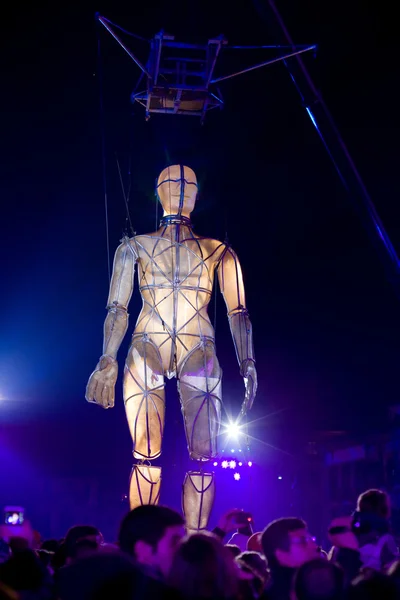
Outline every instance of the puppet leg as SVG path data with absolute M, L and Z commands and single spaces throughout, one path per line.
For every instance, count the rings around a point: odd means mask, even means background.
M 214 499 L 215 489 L 214 472 L 203 472 L 201 464 L 214 458 L 217 453 L 217 438 L 219 431 L 221 415 L 221 383 L 222 373 L 216 356 L 214 343 L 210 340 L 204 340 L 192 349 L 183 362 L 179 370 L 179 380 L 178 385 L 189 453 L 191 458 L 201 463 L 199 470 L 187 472 L 183 486 L 183 494 L 182 503 L 188 530 L 193 531 L 206 529 Z
M 144 504 L 157 504 L 159 499 L 161 480 L 161 468 L 150 465 L 148 461 L 152 461 L 160 456 L 164 426 L 165 406 L 165 398 L 163 368 L 160 354 L 156 345 L 145 334 L 133 339 L 126 362 L 124 377 L 124 399 L 126 414 L 133 443 L 133 457 L 139 460 L 133 467 L 130 480 L 129 500 L 131 509 Z

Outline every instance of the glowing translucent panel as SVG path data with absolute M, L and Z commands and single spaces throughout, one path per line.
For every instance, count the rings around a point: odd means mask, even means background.
M 156 459 L 161 453 L 165 414 L 165 378 L 177 378 L 189 454 L 192 459 L 202 462 L 213 460 L 217 453 L 217 441 L 221 419 L 221 371 L 215 350 L 214 329 L 207 313 L 216 273 L 227 308 L 229 322 L 240 370 L 245 386 L 245 397 L 242 407 L 243 414 L 252 406 L 257 386 L 251 325 L 246 307 L 242 272 L 237 256 L 229 246 L 217 240 L 195 234 L 190 220 L 198 190 L 196 176 L 190 168 L 176 165 L 165 169 L 159 176 L 156 191 L 164 211 L 159 229 L 151 233 L 123 239 L 115 254 L 107 307 L 108 313 L 104 326 L 103 354 L 89 380 L 86 392 L 86 399 L 107 408 L 114 406 L 115 388 L 118 372 L 117 353 L 128 327 L 128 307 L 132 294 L 136 266 L 142 309 L 137 319 L 124 370 L 123 391 L 126 414 L 134 446 L 134 457 L 140 461 L 132 474 L 129 498 L 132 509 L 139 504 L 157 502 L 159 493 L 160 480 L 158 468 L 147 466 L 147 461 Z M 214 481 L 205 481 L 201 472 L 192 472 L 185 480 L 183 504 L 189 526 L 206 526 L 214 495 Z
M 142 465 L 135 465 L 131 474 L 130 497 L 129 496 L 130 505 L 157 504 L 159 499 L 161 480 L 161 468 L 152 466 Z
M 186 517 L 186 526 L 189 531 L 195 531 L 199 529 L 205 529 L 207 526 L 209 515 L 214 501 L 215 489 L 214 475 L 211 473 L 206 473 L 188 472 L 186 475 L 183 488 L 183 498 L 182 500 L 183 510 Z

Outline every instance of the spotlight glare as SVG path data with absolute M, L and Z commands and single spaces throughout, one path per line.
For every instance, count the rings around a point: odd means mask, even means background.
M 252 461 L 248 461 L 248 465 L 250 468 L 253 464 Z
M 218 462 L 214 462 L 213 465 L 214 467 L 218 466 Z
M 221 464 L 222 468 L 224 468 L 224 469 L 228 468 L 229 464 L 227 460 L 224 460 Z
M 240 427 L 237 423 L 231 422 L 226 427 L 226 432 L 229 438 L 230 437 L 237 438 L 241 432 L 241 428 Z
M 234 479 L 237 481 L 239 481 L 241 477 L 239 473 L 237 472 L 235 473 L 234 474 Z
M 282 480 L 283 479 L 282 476 L 278 476 L 278 480 Z
M 244 464 L 241 462 L 239 462 L 238 465 L 240 467 Z
M 234 451 L 234 449 L 231 449 L 232 454 Z
M 229 462 L 229 466 L 231 469 L 235 469 L 236 467 L 236 461 L 233 460 Z

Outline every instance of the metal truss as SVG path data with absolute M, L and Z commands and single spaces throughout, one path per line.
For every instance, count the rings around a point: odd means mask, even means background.
M 151 113 L 174 114 L 200 117 L 202 123 L 208 111 L 217 108 L 222 108 L 224 104 L 222 96 L 217 84 L 226 80 L 316 49 L 316 45 L 302 45 L 238 46 L 230 46 L 223 36 L 208 40 L 207 44 L 193 44 L 175 41 L 174 36 L 161 32 L 157 34 L 150 40 L 144 40 L 151 46 L 145 67 L 114 30 L 122 28 L 100 15 L 96 18 L 112 36 L 139 68 L 141 73 L 136 89 L 143 85 L 142 89 L 133 92 L 131 96 L 132 103 L 137 102 L 145 108 L 146 121 L 150 118 Z M 236 72 L 215 77 L 214 73 L 221 55 L 230 50 L 248 50 L 251 49 L 261 49 L 278 51 L 280 55 L 269 59 Z

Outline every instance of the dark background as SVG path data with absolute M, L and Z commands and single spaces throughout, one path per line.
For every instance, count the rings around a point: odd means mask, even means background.
M 126 187 L 131 173 L 131 215 L 137 233 L 155 229 L 154 179 L 166 164 L 180 162 L 195 168 L 200 184 L 200 196 L 193 217 L 196 232 L 229 239 L 241 259 L 254 334 L 260 389 L 251 418 L 252 451 L 260 466 L 275 473 L 317 429 L 348 429 L 357 432 L 379 428 L 387 416 L 387 407 L 398 403 L 399 304 L 379 257 L 351 205 L 282 63 L 221 84 L 226 110 L 210 113 L 202 128 L 196 118 L 155 116 L 146 124 L 142 107 L 130 105 L 129 97 L 140 72 L 104 29 L 100 33 L 103 68 L 110 248 L 112 255 L 125 227 L 125 212 L 116 161 L 117 154 Z M 101 501 L 93 500 L 100 512 L 107 504 L 116 519 L 131 464 L 131 443 L 123 412 L 120 380 L 115 410 L 106 412 L 84 402 L 85 384 L 100 354 L 108 284 L 101 146 L 95 10 L 128 29 L 148 38 L 163 27 L 182 41 L 204 41 L 223 32 L 231 44 L 269 44 L 276 30 L 272 15 L 263 21 L 253 2 L 220 0 L 196 2 L 173 0 L 156 3 L 99 2 L 20 8 L 16 3 L 2 23 L 1 161 L 0 165 L 2 300 L 0 333 L 0 502 L 23 502 L 47 531 L 65 528 L 72 487 L 91 481 L 93 499 L 106 487 Z M 400 235 L 399 184 L 398 48 L 395 9 L 384 2 L 369 8 L 362 1 L 326 3 L 284 1 L 277 3 L 296 43 L 319 43 L 318 57 L 305 59 L 344 137 L 393 242 L 398 248 Z M 185 466 L 185 444 L 174 382 L 169 391 L 165 451 L 161 461 L 174 485 L 164 485 L 164 501 L 178 504 L 179 482 Z M 217 329 L 217 346 L 224 374 L 224 402 L 233 415 L 239 408 L 243 392 L 221 297 L 210 312 Z M 267 53 L 254 52 L 220 64 L 223 72 L 266 59 Z M 64 497 L 64 521 L 45 521 L 46 502 L 61 504 Z M 136 292 L 130 308 L 131 331 L 141 304 Z M 125 37 L 131 48 L 145 61 L 146 46 Z M 130 335 L 119 352 L 123 361 Z

